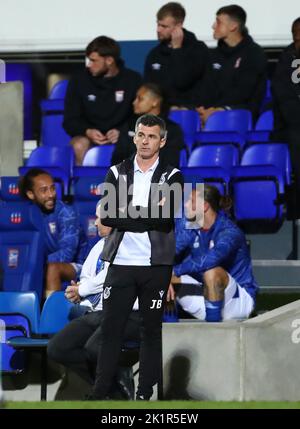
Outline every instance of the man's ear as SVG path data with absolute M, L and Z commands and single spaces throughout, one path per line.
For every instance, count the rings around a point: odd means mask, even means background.
M 106 58 L 105 56 L 105 60 L 107 65 L 108 66 L 110 67 L 114 62 L 115 61 L 113 57 L 111 56 L 107 56 Z
M 133 138 L 133 142 L 136 146 L 137 143 L 136 142 L 136 135 L 135 134 Z
M 34 199 L 34 193 L 30 190 L 29 189 L 26 193 L 27 198 L 31 200 L 32 202 Z
M 166 136 L 165 138 L 161 139 L 160 144 L 160 149 L 165 146 L 167 140 Z

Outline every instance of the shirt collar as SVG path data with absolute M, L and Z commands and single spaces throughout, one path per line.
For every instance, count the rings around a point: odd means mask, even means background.
M 144 172 L 141 170 L 137 162 L 136 157 L 138 156 L 135 156 L 134 161 L 134 173 L 138 171 L 142 172 L 142 173 L 146 173 L 150 171 L 154 171 L 156 168 L 159 162 L 159 156 L 157 159 L 154 163 L 148 170 Z

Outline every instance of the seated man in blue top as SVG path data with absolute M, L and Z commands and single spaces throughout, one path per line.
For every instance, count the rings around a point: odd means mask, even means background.
M 244 234 L 221 210 L 226 210 L 228 205 L 228 199 L 221 196 L 217 188 L 209 185 L 204 185 L 204 199 L 203 193 L 197 190 L 193 190 L 185 206 L 187 219 L 180 219 L 177 224 L 176 237 L 176 247 L 177 263 L 174 267 L 174 272 L 177 277 L 187 274 L 203 284 L 203 296 L 197 295 L 185 295 L 177 298 L 183 309 L 198 319 L 210 322 L 218 322 L 222 320 L 248 318 L 255 306 L 255 298 L 258 287 L 253 276 L 251 261 Z M 174 299 L 174 290 L 171 285 L 167 296 Z M 203 217 L 199 216 L 199 210 L 203 210 Z M 192 229 L 189 221 L 196 223 Z
M 87 242 L 83 230 L 80 225 L 79 218 L 73 208 L 64 203 L 56 198 L 56 189 L 53 179 L 50 174 L 39 168 L 32 168 L 21 178 L 20 185 L 20 191 L 22 196 L 38 206 L 43 214 L 44 222 L 44 227 L 43 231 L 45 244 L 46 259 L 47 263 L 45 296 L 46 298 L 53 292 L 61 289 L 61 282 L 74 280 L 79 276 L 83 262 L 86 256 L 87 250 Z

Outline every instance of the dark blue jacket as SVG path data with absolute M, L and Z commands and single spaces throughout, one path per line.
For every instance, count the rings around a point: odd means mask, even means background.
M 57 199 L 55 209 L 51 214 L 43 213 L 44 225 L 44 237 L 47 255 L 47 262 L 65 262 L 67 263 L 74 262 L 82 264 L 85 259 L 87 251 L 87 242 L 83 230 L 80 225 L 78 216 L 72 207 L 65 204 L 61 201 Z
M 176 256 L 182 260 L 173 268 L 177 277 L 186 274 L 190 275 L 200 282 L 202 282 L 202 274 L 208 270 L 217 267 L 221 267 L 229 273 L 238 283 L 242 287 L 254 298 L 256 294 L 258 287 L 253 275 L 251 261 L 244 234 L 228 217 L 222 214 L 218 214 L 215 222 L 209 230 L 197 229 L 186 229 L 187 223 L 186 219 L 178 219 L 176 226 Z

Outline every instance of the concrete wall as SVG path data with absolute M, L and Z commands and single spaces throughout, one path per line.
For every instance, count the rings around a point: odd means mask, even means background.
M 272 401 L 296 401 L 300 399 L 300 300 L 244 322 L 232 321 L 232 322 L 209 324 L 197 321 L 163 324 L 163 375 L 164 395 L 166 399 L 228 400 L 251 401 L 261 400 Z
M 18 175 L 18 167 L 23 164 L 23 86 L 21 82 L 12 82 L 10 83 L 4 83 L 0 84 L 0 167 L 0 176 L 9 175 Z

